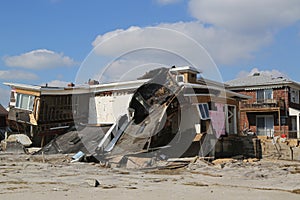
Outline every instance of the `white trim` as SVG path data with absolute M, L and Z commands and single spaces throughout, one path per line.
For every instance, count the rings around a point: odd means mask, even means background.
M 194 67 L 190 66 L 181 66 L 183 67 L 178 67 L 172 68 L 171 67 L 170 72 L 190 72 L 199 73 L 203 73 Z
M 299 120 L 300 114 L 300 110 L 295 109 L 293 108 L 289 108 L 289 116 L 296 116 L 297 122 L 297 138 L 300 138 L 300 118 Z
M 12 83 L 4 82 L 3 84 L 7 86 L 14 87 L 14 88 L 18 88 L 28 90 L 36 91 L 40 91 L 41 87 L 41 86 L 28 85 L 26 84 Z
M 246 91 L 257 90 L 269 89 L 280 88 L 284 87 L 284 85 L 268 85 L 270 86 L 267 85 L 265 86 L 256 86 L 254 87 L 244 86 L 249 88 L 244 88 Z M 230 90 L 230 87 L 229 88 Z
M 197 109 L 201 120 L 209 120 L 210 118 L 209 108 L 208 103 L 197 103 L 199 104 L 195 104 L 197 105 Z M 205 116 L 202 116 L 202 114 L 200 110 L 200 107 L 199 106 L 201 105 L 205 113 L 204 112 Z M 206 106 L 207 110 L 205 109 Z M 206 112 L 207 111 L 207 114 Z
M 250 99 L 253 97 L 246 95 L 245 95 L 232 91 L 226 89 L 221 87 L 217 87 L 208 85 L 195 84 L 189 83 L 185 83 L 183 84 L 185 88 L 196 88 L 212 90 L 220 91 L 222 94 L 223 95 L 219 97 L 226 97 L 224 98 L 233 97 L 237 97 L 243 99 Z M 225 93 L 224 95 L 222 91 L 226 92 Z
M 95 85 L 84 85 L 77 87 L 51 87 L 37 86 L 24 84 L 12 83 L 3 83 L 6 85 L 11 87 L 12 88 L 19 88 L 19 89 L 35 91 L 40 92 L 41 95 L 60 95 L 81 94 L 86 94 L 92 92 L 112 91 L 121 90 L 125 90 L 136 89 L 138 88 L 146 82 L 150 80 L 151 79 L 144 79 L 140 80 L 130 81 L 118 82 L 110 83 Z

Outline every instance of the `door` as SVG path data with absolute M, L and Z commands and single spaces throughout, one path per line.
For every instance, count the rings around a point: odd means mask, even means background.
M 233 105 L 227 105 L 225 112 L 226 112 L 226 132 L 229 134 L 237 134 L 237 126 L 236 111 L 236 107 Z
M 257 135 L 272 137 L 273 137 L 274 131 L 274 117 L 272 115 L 269 115 L 265 116 L 257 116 L 256 124 L 257 128 Z

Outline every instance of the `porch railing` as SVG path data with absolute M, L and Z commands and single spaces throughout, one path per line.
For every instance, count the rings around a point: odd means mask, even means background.
M 242 101 L 241 104 L 241 108 L 243 109 L 250 108 L 248 109 L 254 108 L 252 109 L 263 108 L 275 108 L 277 107 L 284 108 L 284 100 L 270 99 L 263 99 L 265 100 L 261 100 L 251 103 L 250 103 L 247 101 Z
M 259 136 L 266 136 L 271 138 L 275 136 L 282 136 L 280 135 L 285 134 L 288 140 L 289 139 L 297 139 L 297 138 L 300 139 L 300 138 L 298 138 L 298 133 L 297 129 L 296 131 L 277 131 L 271 130 L 268 130 L 264 131 L 257 131 L 256 135 Z

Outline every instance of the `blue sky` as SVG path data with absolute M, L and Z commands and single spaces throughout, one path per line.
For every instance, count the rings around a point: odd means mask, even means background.
M 184 57 L 196 58 L 198 52 L 190 41 L 183 39 L 176 39 L 178 35 L 174 34 L 169 35 L 160 31 L 150 29 L 146 27 L 162 28 L 179 32 L 191 38 L 201 44 L 215 62 L 222 78 L 225 81 L 250 74 L 256 71 L 264 73 L 277 75 L 282 73 L 296 81 L 300 81 L 299 55 L 300 49 L 300 0 L 267 0 L 261 1 L 219 0 L 129 0 L 125 1 L 115 0 L 91 0 L 87 1 L 79 0 L 1 0 L 0 8 L 0 82 L 13 82 L 33 84 L 51 83 L 53 85 L 65 84 L 65 82 L 76 82 L 77 72 L 88 70 L 81 65 L 84 60 L 88 61 L 92 58 L 91 54 L 100 56 L 93 64 L 102 69 L 99 59 L 104 63 L 120 55 L 120 47 L 111 44 L 124 44 L 126 50 L 135 48 L 137 43 L 142 43 L 147 47 L 151 46 L 149 37 L 153 36 L 158 43 L 160 48 L 167 46 L 173 51 L 184 52 Z M 102 51 L 90 52 L 100 43 L 110 37 L 123 33 L 122 37 L 115 37 L 114 43 L 110 40 L 110 46 L 100 47 Z M 0 103 L 7 106 L 9 87 L 0 85 Z M 157 55 L 157 52 L 144 51 L 144 57 L 139 55 L 139 59 L 143 58 L 143 62 L 151 62 L 145 54 Z M 120 65 L 114 65 L 113 73 L 123 73 Z M 154 61 L 165 64 L 170 62 L 158 59 Z M 204 74 L 211 70 L 203 67 Z M 175 61 L 170 56 L 164 56 Z M 175 43 L 170 46 L 168 42 Z M 137 58 L 135 54 L 131 59 Z M 142 39 L 138 37 L 146 37 Z

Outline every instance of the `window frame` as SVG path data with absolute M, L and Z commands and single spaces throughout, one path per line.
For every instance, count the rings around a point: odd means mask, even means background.
M 293 103 L 297 103 L 298 105 L 300 101 L 299 96 L 299 90 L 292 88 L 291 87 L 290 94 L 290 101 Z
M 210 119 L 209 108 L 208 103 L 200 103 L 196 105 L 198 106 L 197 107 L 199 114 L 201 120 L 208 120 Z
M 15 108 L 31 111 L 33 111 L 34 105 L 35 96 L 26 94 L 18 93 L 16 95 L 16 101 Z M 26 102 L 23 102 L 26 96 L 27 98 L 28 96 L 28 99 L 26 103 L 26 107 L 21 106 Z
M 272 88 L 270 89 L 261 89 L 256 91 L 256 101 L 259 102 L 263 102 L 268 99 L 274 99 L 273 98 L 273 90 Z M 271 96 L 270 98 L 267 97 L 268 92 L 270 92 Z M 259 96 L 263 96 L 263 98 L 259 98 Z M 261 92 L 263 93 L 259 95 L 260 92 Z

